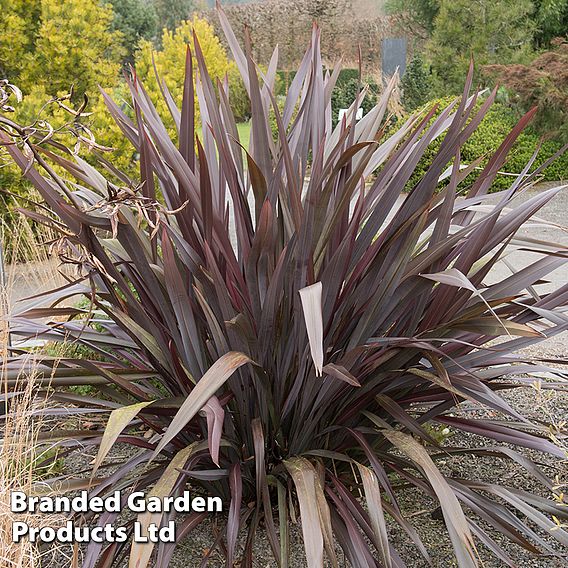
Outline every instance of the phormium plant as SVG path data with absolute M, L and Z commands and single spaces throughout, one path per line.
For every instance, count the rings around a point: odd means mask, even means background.
M 241 147 L 225 84 L 211 84 L 197 40 L 193 56 L 188 53 L 183 103 L 179 111 L 164 85 L 164 96 L 177 127 L 179 143 L 173 142 L 136 74 L 128 78 L 132 99 L 131 115 L 107 97 L 108 109 L 140 156 L 140 178 L 129 179 L 101 156 L 98 169 L 53 139 L 2 118 L 0 140 L 44 199 L 43 211 L 29 214 L 59 232 L 62 260 L 77 264 L 78 278 L 40 297 L 49 307 L 28 307 L 14 318 L 13 333 L 81 343 L 98 356 L 87 359 L 42 360 L 46 383 L 56 388 L 52 399 L 110 414 L 104 434 L 87 430 L 67 439 L 66 445 L 99 446 L 91 477 L 81 474 L 72 488 L 91 483 L 91 495 L 151 489 L 153 496 L 177 495 L 188 487 L 224 499 L 227 530 L 213 539 L 231 567 L 240 557 L 242 566 L 251 566 L 256 533 L 262 523 L 278 566 L 288 566 L 288 522 L 299 513 L 308 566 L 337 565 L 335 541 L 353 566 L 405 566 L 388 533 L 397 525 L 408 534 L 428 562 L 429 554 L 399 503 L 400 491 L 413 488 L 438 502 L 460 567 L 478 566 L 477 541 L 511 567 L 514 563 L 493 536 L 496 532 L 534 553 L 559 554 L 533 528 L 548 530 L 567 512 L 554 501 L 498 483 L 459 477 L 436 462 L 464 454 L 511 459 L 551 490 L 552 482 L 520 449 L 527 448 L 565 457 L 547 438 L 546 424 L 532 423 L 501 398 L 500 391 L 528 384 L 511 378 L 538 370 L 561 374 L 541 361 L 529 361 L 513 352 L 567 329 L 568 284 L 550 293 L 538 293 L 540 280 L 566 261 L 566 247 L 516 235 L 518 229 L 562 188 L 546 190 L 518 205 L 515 201 L 543 171 L 528 166 L 494 202 L 487 202 L 487 194 L 512 145 L 535 111 L 531 111 L 515 126 L 472 185 L 461 191 L 476 164 L 460 164 L 460 149 L 493 103 L 495 91 L 478 106 L 469 75 L 463 97 L 429 124 L 431 116 L 410 119 L 392 138 L 383 138 L 391 81 L 376 107 L 357 123 L 354 118 L 355 100 L 347 117 L 332 130 L 330 98 L 337 73 L 322 72 L 318 28 L 289 89 L 282 114 L 271 91 L 277 65 L 277 52 L 264 76 L 238 44 L 221 11 L 223 26 L 252 103 L 252 137 L 248 152 Z M 83 566 L 111 566 L 130 554 L 130 567 L 168 566 L 175 544 L 88 544 Z M 518 247 L 543 254 L 541 259 L 489 286 L 485 277 L 508 250 Z M 404 200 L 400 194 L 429 143 L 442 134 L 444 139 L 428 170 Z M 448 445 L 432 436 L 431 423 L 476 435 L 490 445 Z M 138 451 L 105 476 L 107 454 L 118 441 L 132 444 Z M 496 419 L 479 419 L 457 410 L 463 400 L 492 410 Z M 190 533 L 208 515 L 194 512 L 179 520 L 178 539 Z M 58 390 L 58 385 L 99 384 L 100 397 Z M 60 302 L 80 294 L 92 299 L 92 309 L 63 307 Z M 194 87 L 203 123 L 201 140 L 196 136 Z M 268 118 L 270 108 L 276 114 L 279 136 L 273 139 Z M 110 512 L 85 522 L 104 524 L 118 520 Z M 559 528 L 549 534 L 566 547 L 568 534 Z M 170 515 L 142 516 L 142 522 L 166 522 Z M 439 191 L 439 177 L 450 175 L 450 183 Z M 235 545 L 242 531 L 247 535 L 243 550 Z M 17 373 L 17 356 L 9 363 Z

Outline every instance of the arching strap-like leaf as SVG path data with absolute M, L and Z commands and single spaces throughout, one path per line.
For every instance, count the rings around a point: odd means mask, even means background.
M 273 509 L 270 498 L 269 485 L 266 474 L 265 463 L 265 445 L 264 434 L 261 421 L 258 417 L 252 420 L 251 427 L 254 446 L 257 503 L 262 503 L 267 537 L 274 554 L 275 558 L 279 558 L 281 550 L 278 540 L 273 519 Z
M 304 314 L 311 354 L 314 364 L 317 376 L 322 376 L 323 362 L 324 357 L 323 350 L 323 327 L 322 304 L 322 286 L 321 281 L 299 290 Z
M 316 470 L 310 462 L 304 458 L 296 457 L 283 461 L 292 478 L 295 485 L 299 503 L 304 544 L 307 560 L 308 568 L 324 568 L 324 542 L 318 503 L 315 486 L 317 478 Z
M 325 550 L 330 561 L 332 568 L 339 568 L 339 566 L 335 551 L 335 544 L 331 519 L 330 508 L 326 499 L 322 484 L 318 475 L 315 479 L 315 491 L 323 537 Z
M 241 467 L 239 463 L 232 463 L 229 475 L 229 482 L 231 493 L 231 500 L 227 523 L 227 566 L 233 566 L 233 563 L 237 539 L 240 527 L 240 512 L 242 500 L 242 488 Z
M 289 550 L 289 531 L 288 527 L 289 519 L 288 510 L 287 491 L 285 486 L 275 478 L 275 482 L 277 487 L 278 499 L 279 530 L 280 532 L 280 560 L 281 568 L 288 568 Z
M 458 500 L 454 492 L 436 466 L 425 448 L 410 436 L 399 431 L 391 430 L 382 430 L 385 437 L 412 460 L 423 471 L 437 496 L 441 506 L 443 515 L 460 568 L 474 568 L 478 566 L 472 534 Z
M 186 475 L 178 471 L 184 467 L 190 457 L 197 448 L 198 443 L 194 443 L 180 451 L 175 455 L 154 487 L 147 497 L 156 497 L 163 499 L 171 494 L 177 482 L 180 475 Z M 133 541 L 131 546 L 129 564 L 129 568 L 147 568 L 154 546 L 153 542 L 142 543 Z M 140 524 L 140 535 L 147 535 L 148 527 L 152 524 L 160 525 L 163 512 L 145 512 L 138 515 L 137 520 Z
M 222 429 L 224 418 L 224 410 L 216 396 L 212 396 L 207 402 L 200 412 L 200 413 L 205 415 L 207 422 L 208 439 L 209 451 L 213 462 L 219 467 L 219 450 L 222 433 Z
M 510 336 L 509 330 L 504 326 L 502 321 L 495 312 L 491 306 L 480 292 L 462 272 L 454 268 L 450 268 L 440 272 L 432 274 L 421 274 L 421 276 L 430 280 L 451 286 L 460 288 L 464 288 L 470 291 L 480 299 L 491 313 L 504 330 L 506 334 Z
M 387 532 L 386 523 L 383 511 L 382 502 L 378 480 L 376 476 L 372 470 L 363 465 L 358 463 L 357 465 L 360 473 L 372 527 L 377 540 L 376 543 L 378 549 L 383 563 L 386 568 L 392 568 L 392 562 L 389 545 L 389 538 Z
M 244 354 L 239 352 L 228 352 L 217 360 L 208 370 L 198 382 L 185 401 L 169 425 L 155 451 L 153 457 L 159 454 L 162 449 L 166 446 L 205 405 L 207 402 L 237 369 L 246 363 L 251 362 L 250 358 Z
M 361 387 L 360 382 L 343 366 L 330 363 L 323 367 L 323 372 L 337 379 L 356 387 Z
M 152 401 L 147 401 L 124 407 L 117 408 L 111 412 L 108 422 L 105 429 L 93 467 L 91 478 L 94 477 L 99 467 L 121 433 L 131 421 L 141 410 L 154 402 Z
M 498 336 L 503 335 L 503 328 L 512 336 L 537 337 L 544 337 L 544 334 L 525 324 L 507 320 L 502 320 L 497 323 L 493 317 L 483 316 L 476 318 L 471 318 L 467 320 L 457 321 L 449 325 L 448 327 L 466 331 L 470 331 L 482 335 Z

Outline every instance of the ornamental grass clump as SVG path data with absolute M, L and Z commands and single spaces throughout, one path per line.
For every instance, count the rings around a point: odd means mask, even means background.
M 337 566 L 336 542 L 354 567 L 406 565 L 391 536 L 404 530 L 427 563 L 430 555 L 400 503 L 401 493 L 413 487 L 438 505 L 460 568 L 478 566 L 481 548 L 514 567 L 497 533 L 535 554 L 558 555 L 568 536 L 551 518 L 567 518 L 562 503 L 506 485 L 505 481 L 462 478 L 438 462 L 465 455 L 508 460 L 526 470 L 549 495 L 553 484 L 524 450 L 537 450 L 561 461 L 565 454 L 549 440 L 546 424 L 530 421 L 507 403 L 501 393 L 533 382 L 517 378 L 543 371 L 558 377 L 543 386 L 560 389 L 564 374 L 545 360 L 527 360 L 516 351 L 567 330 L 568 284 L 545 294 L 539 287 L 546 275 L 566 263 L 567 247 L 516 234 L 562 187 L 543 191 L 519 205 L 515 199 L 536 181 L 544 167 L 527 168 L 490 202 L 487 195 L 510 149 L 535 111 L 523 116 L 472 183 L 467 180 L 477 164 L 461 164 L 460 151 L 494 101 L 495 90 L 479 104 L 469 73 L 462 98 L 435 116 L 412 117 L 390 139 L 384 136 L 394 79 L 385 88 L 377 105 L 358 122 L 353 117 L 365 92 L 360 93 L 341 122 L 332 129 L 331 96 L 338 71 L 323 72 L 317 27 L 280 112 L 272 90 L 277 67 L 277 50 L 264 75 L 237 42 L 222 12 L 219 16 L 251 101 L 251 142 L 247 152 L 240 143 L 226 84 L 211 82 L 198 41 L 187 57 L 183 105 L 178 110 L 163 84 L 164 97 L 178 131 L 179 144 L 174 144 L 137 75 L 127 78 L 132 98 L 131 113 L 105 96 L 109 111 L 139 155 L 139 176 L 131 180 L 100 154 L 98 164 L 3 117 L 0 139 L 45 202 L 32 216 L 59 232 L 62 261 L 76 264 L 77 274 L 68 284 L 23 304 L 12 323 L 14 335 L 78 342 L 94 354 L 92 358 L 63 358 L 52 373 L 53 360 L 43 358 L 45 381 L 55 388 L 52 400 L 108 414 L 105 430 L 72 432 L 65 445 L 96 448 L 97 456 L 85 482 L 92 495 L 151 490 L 154 496 L 180 495 L 187 488 L 224 499 L 224 530 L 212 536 L 213 547 L 225 553 L 227 565 L 252 566 L 256 532 L 265 530 L 277 565 L 288 567 L 290 522 L 300 517 L 308 567 Z M 119 564 L 126 554 L 132 567 L 169 566 L 175 543 L 143 544 L 88 544 L 82 566 Z M 498 262 L 517 248 L 539 253 L 539 260 L 489 285 L 486 279 Z M 444 139 L 426 172 L 403 200 L 400 195 L 429 144 L 440 135 Z M 179 518 L 178 542 L 208 518 L 207 513 L 195 512 Z M 109 453 L 117 443 L 131 444 L 136 451 L 109 471 Z M 93 384 L 101 393 L 84 396 L 57 386 Z M 459 410 L 462 402 L 492 411 L 485 420 Z M 85 517 L 90 524 L 118 523 L 118 512 Z M 452 445 L 432 434 L 439 426 L 454 432 Z M 92 300 L 86 308 L 69 307 L 69 299 L 80 295 Z M 194 88 L 200 109 L 202 138 L 196 136 Z M 273 139 L 269 116 L 275 115 L 279 136 Z M 151 522 L 164 523 L 172 517 L 156 513 Z M 15 373 L 20 361 L 16 355 L 8 363 Z

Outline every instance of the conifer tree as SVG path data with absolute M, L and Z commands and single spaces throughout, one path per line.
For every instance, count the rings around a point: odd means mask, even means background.
M 416 54 L 409 63 L 401 80 L 402 96 L 402 104 L 407 111 L 411 111 L 421 106 L 429 100 L 431 88 L 429 81 L 429 76 L 422 58 L 420 54 Z

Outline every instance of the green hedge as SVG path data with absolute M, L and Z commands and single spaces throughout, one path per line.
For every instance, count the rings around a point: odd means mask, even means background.
M 345 68 L 340 70 L 336 83 L 336 87 L 341 87 L 346 84 L 353 81 L 358 81 L 359 75 L 359 70 L 356 68 Z
M 461 160 L 466 165 L 483 155 L 487 156 L 481 165 L 485 164 L 517 122 L 518 117 L 514 110 L 501 103 L 494 103 L 476 130 L 462 148 Z M 529 161 L 539 142 L 540 137 L 528 127 L 518 138 L 501 170 L 508 173 L 520 173 Z M 443 136 L 429 146 L 414 173 L 408 184 L 410 190 L 425 174 L 440 146 Z M 543 173 L 543 181 L 568 180 L 568 154 L 565 153 L 548 167 Z M 553 140 L 547 140 L 542 143 L 540 152 L 531 169 L 532 171 L 561 148 L 561 143 Z M 497 190 L 505 188 L 512 183 L 513 177 L 504 175 L 498 175 L 495 180 L 492 189 Z M 424 106 L 424 110 L 431 109 L 434 104 L 438 103 L 439 107 L 436 116 L 454 100 L 453 98 L 431 100 Z M 473 173 L 466 179 L 464 183 L 470 184 L 478 174 Z
M 332 115 L 333 125 L 337 124 L 339 110 L 347 108 L 354 102 L 358 92 L 359 81 L 358 78 L 352 78 L 341 84 L 336 84 L 331 96 Z M 360 106 L 363 108 L 363 114 L 367 114 L 376 105 L 379 94 L 379 88 L 375 81 L 369 78 L 363 82 L 369 86 L 367 93 Z

